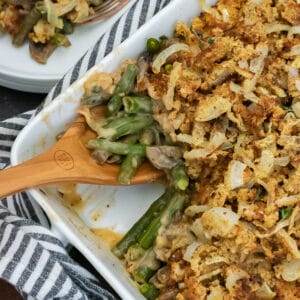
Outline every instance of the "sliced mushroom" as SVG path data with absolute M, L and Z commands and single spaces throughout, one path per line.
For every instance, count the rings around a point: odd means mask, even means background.
M 46 63 L 48 59 L 57 47 L 55 44 L 49 43 L 45 44 L 37 43 L 30 41 L 29 45 L 30 53 L 32 58 L 39 63 L 44 64 Z
M 97 163 L 98 164 L 103 165 L 101 164 L 108 163 L 110 164 L 115 163 L 120 163 L 121 159 L 122 158 L 118 155 L 115 155 L 104 150 L 97 149 L 92 152 L 92 157 Z
M 114 154 L 116 155 L 111 155 L 107 160 L 106 162 L 110 164 L 117 163 L 115 164 L 120 164 L 122 160 L 121 156 L 119 155 L 118 155 Z
M 164 267 L 158 270 L 156 275 L 158 279 L 161 283 L 167 283 L 169 281 L 170 277 L 170 273 L 171 271 L 169 266 L 164 266 Z
M 148 159 L 153 165 L 155 167 L 158 169 L 170 169 L 177 165 L 179 163 L 182 156 L 182 152 L 180 148 L 175 146 L 154 146 L 152 147 L 147 147 L 146 151 L 146 155 Z
M 138 91 L 142 91 L 146 89 L 146 84 L 145 80 L 147 72 L 150 66 L 151 57 L 149 53 L 147 52 L 143 52 L 145 53 L 142 53 L 137 62 L 139 68 L 139 72 L 137 76 L 137 89 Z
M 110 156 L 111 154 L 108 152 L 104 150 L 97 149 L 92 152 L 92 157 L 97 163 L 101 165 L 105 163 Z

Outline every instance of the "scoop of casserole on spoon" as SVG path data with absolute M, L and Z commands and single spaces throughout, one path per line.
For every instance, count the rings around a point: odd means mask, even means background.
M 107 164 L 99 165 L 92 159 L 90 150 L 86 148 L 85 143 L 90 139 L 95 137 L 95 133 L 88 127 L 83 116 L 80 116 L 71 124 L 69 128 L 55 144 L 49 149 L 39 155 L 16 166 L 0 171 L 0 198 L 31 188 L 51 184 L 67 182 L 78 183 L 84 183 L 104 185 L 121 185 L 118 179 L 118 174 L 120 169 L 120 165 L 114 164 Z M 161 177 L 164 173 L 154 167 L 147 161 L 145 161 L 131 180 L 130 185 L 146 183 L 155 181 Z M 104 108 L 98 109 L 97 114 L 105 114 Z

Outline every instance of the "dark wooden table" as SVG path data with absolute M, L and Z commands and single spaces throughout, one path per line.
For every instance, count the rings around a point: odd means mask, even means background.
M 45 97 L 45 95 L 41 94 L 27 93 L 6 88 L 0 86 L 0 121 L 16 115 L 23 112 L 33 109 L 41 103 Z
M 0 86 L 0 122 L 6 119 L 35 108 L 42 102 L 46 95 L 42 94 L 28 93 L 14 90 L 3 87 Z M 115 295 L 118 300 L 119 298 L 106 281 L 101 277 L 90 263 L 82 256 L 80 252 L 73 247 L 70 247 L 69 252 L 70 255 L 73 259 L 86 268 L 98 278 L 102 286 L 110 291 Z M 13 287 L 9 285 L 4 281 L 0 279 L 0 300 L 19 300 L 20 296 L 16 292 Z

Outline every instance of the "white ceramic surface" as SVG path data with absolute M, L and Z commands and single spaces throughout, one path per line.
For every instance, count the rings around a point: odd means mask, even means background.
M 69 48 L 62 47 L 58 48 L 51 56 L 45 65 L 36 62 L 30 57 L 28 41 L 20 48 L 16 48 L 12 45 L 11 38 L 7 35 L 0 36 L 0 47 L 1 51 L 0 60 L 0 85 L 11 88 L 29 92 L 47 93 L 55 84 L 80 58 L 88 49 L 92 47 L 101 35 L 109 29 L 111 25 L 135 3 L 135 0 L 131 0 L 122 10 L 115 15 L 104 21 L 75 28 L 74 33 L 68 36 L 72 44 Z
M 114 257 L 103 241 L 90 232 L 89 228 L 113 228 L 116 232 L 125 233 L 130 227 L 142 214 L 150 204 L 154 200 L 162 193 L 163 188 L 157 184 L 151 184 L 132 187 L 109 187 L 85 185 L 78 185 L 77 190 L 87 204 L 79 216 L 62 205 L 60 197 L 55 186 L 42 189 L 31 189 L 29 193 L 43 208 L 51 220 L 75 247 L 79 249 L 83 254 L 112 286 L 123 299 L 143 299 L 130 279 L 120 261 Z M 99 70 L 110 71 L 115 70 L 124 59 L 137 57 L 143 51 L 147 37 L 158 37 L 162 35 L 171 35 L 177 20 L 181 20 L 189 23 L 190 19 L 200 13 L 199 0 L 189 0 L 189 6 L 186 0 L 174 0 L 168 6 L 153 18 L 130 38 L 123 43 L 83 77 L 72 85 L 66 92 L 58 97 L 25 127 L 14 144 L 11 157 L 13 166 L 39 153 L 50 146 L 55 140 L 55 136 L 66 128 L 66 124 L 74 118 L 76 109 L 83 91 L 82 85 L 90 74 Z M 93 218 L 95 211 L 100 216 L 95 222 Z M 207 1 L 211 4 L 215 1 Z

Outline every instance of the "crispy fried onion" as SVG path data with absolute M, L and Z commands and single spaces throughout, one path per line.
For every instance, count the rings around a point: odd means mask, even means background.
M 288 32 L 288 33 L 287 37 L 290 38 L 295 34 L 299 34 L 300 32 L 300 25 L 296 25 L 298 26 L 292 26 Z
M 266 33 L 269 34 L 276 32 L 286 31 L 287 33 L 287 37 L 290 38 L 295 34 L 299 34 L 300 32 L 300 25 L 292 26 L 287 25 L 287 24 L 276 23 L 272 23 L 270 24 L 266 24 L 265 27 Z
M 275 234 L 279 233 L 278 232 L 286 227 L 288 227 L 293 221 L 293 223 L 300 219 L 300 215 L 298 212 L 296 215 L 292 213 L 291 217 L 286 219 L 282 219 L 282 220 L 278 222 L 274 228 L 268 232 L 262 233 L 259 232 L 254 230 L 255 235 L 260 238 L 268 238 Z
M 229 165 L 228 170 L 228 171 L 225 178 L 226 182 L 226 184 L 229 188 L 231 190 L 244 186 L 250 180 L 252 175 L 252 171 L 250 169 L 246 164 L 236 160 L 232 160 Z
M 47 12 L 47 19 L 50 24 L 55 27 L 58 28 L 62 29 L 63 27 L 63 21 L 60 17 L 64 15 L 74 9 L 77 4 L 78 0 L 64 1 L 61 3 L 54 3 L 53 4 L 51 0 L 44 0 Z
M 292 104 L 292 109 L 297 118 L 300 118 L 300 102 L 295 102 L 297 103 Z M 297 84 L 296 87 L 298 90 Z M 299 86 L 299 90 L 300 92 L 300 88 Z
M 265 25 L 266 33 L 268 34 L 276 32 L 287 31 L 289 31 L 291 27 L 291 26 L 284 24 L 277 23 L 273 23 L 271 24 L 267 24 Z
M 275 298 L 276 294 L 276 293 L 272 291 L 269 285 L 265 282 L 264 282 L 260 288 L 256 291 L 256 295 L 259 299 L 263 299 L 268 300 L 266 299 L 271 299 Z
M 212 271 L 208 273 L 202 275 L 198 277 L 199 282 L 209 279 L 221 273 L 222 271 L 222 269 L 220 268 L 217 269 Z
M 263 71 L 264 67 L 264 61 L 266 57 L 267 57 L 269 52 L 269 48 L 267 44 L 261 43 L 260 43 L 256 46 L 256 50 L 261 54 L 259 56 L 255 58 L 250 61 L 250 68 L 249 66 L 250 71 L 254 73 L 255 74 L 252 79 L 245 79 L 243 83 L 243 88 L 246 94 L 251 92 L 255 89 L 257 81 L 259 77 Z
M 188 51 L 190 50 L 189 46 L 183 43 L 176 43 L 168 47 L 159 53 L 154 60 L 152 64 L 152 71 L 156 74 L 158 74 L 159 73 L 162 66 L 163 65 L 164 65 L 169 57 L 175 53 L 181 51 Z
M 283 244 L 288 250 L 294 259 L 295 258 L 300 258 L 300 252 L 297 245 L 296 241 L 283 229 L 281 229 L 277 232 L 276 236 L 280 238 Z
M 232 105 L 229 100 L 229 99 L 214 95 L 208 95 L 205 100 L 199 102 L 199 104 L 197 108 L 196 116 L 196 120 L 202 122 L 210 121 L 219 117 L 223 114 L 230 110 L 230 109 Z
M 231 210 L 223 207 L 215 207 L 203 213 L 202 218 L 201 216 L 201 221 L 205 234 L 207 238 L 218 237 L 224 237 L 229 235 L 233 231 L 234 227 L 238 224 L 240 216 L 235 213 Z
M 198 241 L 195 241 L 193 242 L 189 245 L 188 246 L 186 249 L 185 254 L 184 252 L 183 258 L 185 261 L 189 261 L 192 257 L 197 248 L 201 245 L 202 245 L 202 243 Z
M 205 0 L 199 0 L 200 5 L 203 11 L 212 15 L 218 20 L 222 20 L 225 17 L 226 19 L 226 16 L 225 16 L 222 17 L 218 11 L 214 8 L 213 8 L 207 4 Z
M 208 210 L 209 210 L 209 206 L 207 205 L 191 205 L 187 207 L 185 211 L 185 215 L 190 216 L 188 217 L 193 217 L 200 213 L 202 213 Z
M 277 200 L 276 201 L 276 205 L 279 207 L 288 206 L 292 206 L 296 204 L 300 201 L 300 195 L 293 195 L 289 196 L 283 197 Z
M 174 92 L 177 80 L 179 79 L 181 73 L 182 67 L 181 63 L 176 62 L 173 64 L 173 68 L 170 75 L 170 78 L 168 82 L 168 88 L 167 92 L 162 98 L 164 104 L 167 110 L 171 110 L 173 106 L 174 98 Z
M 243 95 L 245 99 L 251 101 L 255 103 L 258 103 L 259 99 L 253 92 L 248 92 L 244 90 L 244 88 L 237 84 L 231 81 L 229 86 L 231 91 L 237 94 Z
M 241 269 L 234 265 L 233 265 L 226 269 L 226 284 L 225 282 L 226 287 L 230 292 L 234 294 L 236 283 L 239 280 L 244 278 L 248 278 L 249 276 L 247 272 Z
M 282 279 L 288 282 L 290 282 L 298 280 L 300 277 L 300 260 L 299 258 L 297 259 L 293 259 L 290 261 L 286 261 L 284 262 L 280 265 L 276 267 L 277 271 L 277 273 L 281 275 Z

